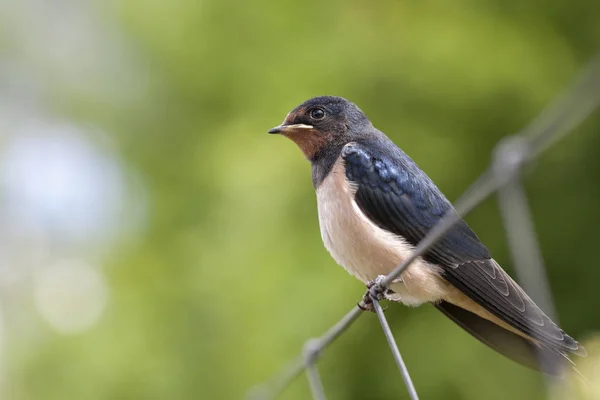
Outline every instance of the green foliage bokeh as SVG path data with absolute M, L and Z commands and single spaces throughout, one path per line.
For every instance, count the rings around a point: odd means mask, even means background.
M 490 154 L 498 140 L 521 129 L 569 84 L 598 46 L 600 5 L 584 0 L 568 2 L 467 0 L 457 1 L 215 1 L 124 1 L 104 4 L 95 11 L 124 37 L 143 84 L 122 85 L 117 90 L 136 93 L 127 104 L 58 87 L 55 94 L 58 112 L 80 122 L 99 126 L 113 138 L 120 158 L 138 174 L 147 191 L 149 219 L 143 231 L 109 252 L 106 272 L 111 295 L 105 315 L 93 329 L 78 336 L 52 336 L 25 358 L 15 354 L 10 371 L 17 399 L 235 399 L 270 376 L 299 353 L 305 340 L 321 334 L 357 302 L 365 288 L 332 261 L 321 243 L 309 165 L 292 142 L 265 134 L 292 108 L 309 97 L 326 94 L 343 96 L 353 101 L 430 175 L 450 200 L 455 200 L 490 162 Z M 591 250 L 597 247 L 600 197 L 599 120 L 594 116 L 542 157 L 527 179 L 527 188 L 561 323 L 565 330 L 585 342 L 600 326 L 596 293 L 600 270 Z M 544 392 L 540 376 L 506 360 L 467 335 L 431 307 L 412 309 L 390 304 L 387 315 L 422 399 L 543 399 Z M 325 353 L 319 366 L 329 399 L 373 399 L 408 398 L 375 316 L 365 315 Z M 513 273 L 496 201 L 492 198 L 467 219 L 498 260 Z M 309 398 L 308 388 L 302 377 L 281 397 L 288 400 Z

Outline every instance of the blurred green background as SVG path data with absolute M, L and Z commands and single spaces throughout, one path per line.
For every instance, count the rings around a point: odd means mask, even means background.
M 572 81 L 600 44 L 600 3 L 582 0 L 552 2 L 507 0 L 417 1 L 163 1 L 25 0 L 0 5 L 0 393 L 5 399 L 235 399 L 268 378 L 299 353 L 305 340 L 323 333 L 359 300 L 365 287 L 336 265 L 321 244 L 309 164 L 291 141 L 265 134 L 292 108 L 309 97 L 326 94 L 343 96 L 353 101 L 430 175 L 453 202 L 487 166 L 496 141 L 524 126 Z M 600 397 L 600 301 L 597 297 L 600 265 L 596 257 L 600 219 L 600 119 L 596 114 L 541 157 L 526 182 L 561 326 L 584 343 L 592 356 L 578 364 L 592 382 L 587 398 Z M 429 306 L 412 309 L 390 304 L 387 315 L 422 399 L 545 399 L 542 378 L 492 352 Z M 329 399 L 377 399 L 408 398 L 375 316 L 365 315 L 325 353 L 319 366 Z M 492 198 L 466 219 L 508 271 L 512 269 L 496 201 Z M 310 398 L 303 376 L 280 398 L 289 400 Z M 568 398 L 560 387 L 551 396 Z

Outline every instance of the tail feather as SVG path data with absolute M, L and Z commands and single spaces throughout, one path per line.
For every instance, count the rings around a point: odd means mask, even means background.
M 560 376 L 566 366 L 573 366 L 574 364 L 564 352 L 544 346 L 540 346 L 481 317 L 464 309 L 447 302 L 443 301 L 435 305 L 435 307 L 477 339 L 504 356 L 526 367 L 554 376 Z

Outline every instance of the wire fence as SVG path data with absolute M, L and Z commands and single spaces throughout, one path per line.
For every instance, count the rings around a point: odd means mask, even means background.
M 301 355 L 292 361 L 268 382 L 250 391 L 247 398 L 253 400 L 270 400 L 278 397 L 302 372 L 306 372 L 312 396 L 316 400 L 326 400 L 326 395 L 318 372 L 317 363 L 324 350 L 337 338 L 346 331 L 363 312 L 363 308 L 373 308 L 378 318 L 411 399 L 418 400 L 418 395 L 379 302 L 383 291 L 417 258 L 423 255 L 456 223 L 493 194 L 498 193 L 500 210 L 514 264 L 516 268 L 518 280 L 530 296 L 549 317 L 557 322 L 541 253 L 538 244 L 525 192 L 521 181 L 523 168 L 537 158 L 540 154 L 579 124 L 600 105 L 600 53 L 591 62 L 569 89 L 528 126 L 516 135 L 506 137 L 497 144 L 491 165 L 455 203 L 455 212 L 448 213 L 427 235 L 416 247 L 412 254 L 389 274 L 368 289 L 362 301 L 320 337 L 307 341 Z M 544 361 L 540 355 L 538 361 L 544 370 Z M 552 384 L 549 377 L 546 381 L 548 390 Z

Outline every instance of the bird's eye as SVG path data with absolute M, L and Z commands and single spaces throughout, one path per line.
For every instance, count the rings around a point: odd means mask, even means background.
M 321 108 L 315 108 L 310 111 L 310 117 L 315 120 L 320 120 L 324 118 L 325 116 L 325 111 Z

